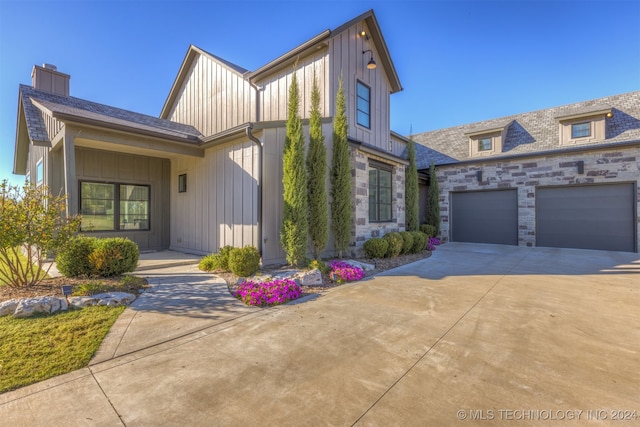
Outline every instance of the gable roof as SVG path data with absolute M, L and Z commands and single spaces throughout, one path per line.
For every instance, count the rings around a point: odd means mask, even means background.
M 412 136 L 413 140 L 422 147 L 416 150 L 418 169 L 428 168 L 431 161 L 438 165 L 456 163 L 464 161 L 483 161 L 505 157 L 521 156 L 558 151 L 580 150 L 608 145 L 616 145 L 632 143 L 640 143 L 640 91 L 582 102 L 474 123 L 422 133 Z M 559 142 L 559 120 L 602 113 L 609 110 L 613 113 L 613 117 L 606 120 L 606 140 L 583 144 L 568 148 Z M 469 157 L 469 136 L 485 130 L 493 130 L 507 127 L 502 153 L 481 158 Z
M 331 37 L 335 36 L 348 29 L 361 21 L 365 21 L 370 32 L 372 41 L 378 53 L 380 63 L 388 77 L 393 93 L 403 90 L 397 73 L 373 10 L 369 10 L 333 30 L 326 30 L 255 70 L 251 72 L 237 65 L 223 59 L 193 45 L 190 45 L 162 109 L 160 114 L 160 118 L 168 118 L 172 107 L 179 95 L 180 89 L 187 78 L 193 63 L 201 54 L 233 71 L 244 78 L 250 80 L 255 80 L 266 73 L 285 65 L 297 57 L 317 48 L 321 44 Z
M 170 90 L 159 117 L 166 119 L 169 115 L 171 107 L 172 107 L 179 95 L 180 89 L 189 75 L 189 72 L 195 60 L 200 56 L 204 56 L 215 62 L 216 62 L 232 71 L 240 76 L 244 76 L 249 71 L 235 64 L 210 53 L 194 45 L 190 45 L 180 67 L 176 78 Z
M 147 115 L 126 110 L 69 96 L 56 95 L 25 85 L 19 85 L 18 121 L 16 135 L 16 145 L 14 155 L 14 173 L 24 173 L 24 169 L 29 143 L 36 145 L 49 146 L 51 142 L 46 124 L 47 116 L 63 122 L 71 122 L 98 126 L 109 129 L 132 132 L 187 144 L 199 144 L 203 137 L 194 127 Z

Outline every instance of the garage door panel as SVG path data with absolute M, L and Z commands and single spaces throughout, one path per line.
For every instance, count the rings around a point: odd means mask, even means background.
M 487 191 L 452 193 L 451 208 L 452 235 L 451 240 L 459 242 L 486 243 L 517 245 L 518 241 L 517 233 L 518 221 L 517 190 L 500 190 L 498 191 Z
M 610 185 L 599 185 L 537 188 L 536 193 L 537 246 L 541 246 L 624 251 L 635 251 L 635 189 L 633 184 L 612 184 Z

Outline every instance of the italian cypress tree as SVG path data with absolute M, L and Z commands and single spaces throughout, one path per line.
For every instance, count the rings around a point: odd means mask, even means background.
M 405 211 L 406 231 L 419 231 L 419 209 L 418 198 L 419 194 L 417 169 L 416 164 L 416 160 L 415 143 L 410 138 L 407 145 L 409 165 L 405 168 Z
M 439 192 L 435 166 L 433 162 L 431 162 L 429 174 L 430 180 L 430 184 L 428 190 L 428 202 L 427 223 L 436 227 L 436 235 L 439 235 L 440 227 L 440 219 L 439 196 Z
M 299 265 L 306 254 L 308 233 L 307 214 L 307 181 L 305 167 L 304 142 L 301 119 L 299 112 L 300 97 L 295 68 L 289 90 L 288 111 L 283 158 L 283 172 L 284 202 L 283 221 L 280 235 L 282 247 L 286 253 L 286 258 L 290 265 Z
M 308 199 L 308 205 L 309 211 L 308 215 L 309 235 L 315 258 L 319 260 L 321 252 L 325 249 L 328 239 L 328 205 L 326 183 L 326 176 L 327 164 L 320 110 L 320 92 L 315 74 L 311 96 L 311 103 L 309 137 L 309 149 L 307 157 Z
M 331 188 L 331 215 L 334 244 L 340 258 L 342 254 L 347 248 L 351 237 L 351 174 L 349 162 L 349 153 L 347 136 L 348 126 L 342 77 L 340 77 L 339 86 L 336 96 L 335 114 L 333 126 L 333 152 L 330 176 Z

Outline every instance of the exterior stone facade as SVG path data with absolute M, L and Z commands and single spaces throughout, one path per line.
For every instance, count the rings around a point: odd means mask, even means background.
M 352 173 L 353 224 L 352 228 L 351 255 L 355 257 L 363 255 L 363 246 L 365 241 L 373 237 L 380 237 L 389 232 L 405 231 L 405 167 L 403 163 L 395 163 L 387 159 L 363 152 L 353 148 L 350 152 L 351 162 L 353 166 Z M 369 222 L 369 163 L 370 159 L 392 165 L 392 221 L 386 222 Z
M 560 155 L 548 154 L 544 156 L 505 160 L 487 158 L 473 163 L 442 165 L 437 168 L 438 185 L 440 191 L 441 235 L 446 241 L 450 235 L 449 218 L 451 192 L 466 191 L 506 189 L 518 189 L 518 246 L 536 246 L 536 189 L 540 187 L 585 184 L 634 183 L 637 192 L 636 205 L 637 220 L 640 224 L 640 148 L 636 147 L 609 147 L 605 149 Z M 577 164 L 584 161 L 584 173 L 579 174 Z M 636 233 L 637 247 L 640 247 L 640 233 Z M 477 171 L 482 171 L 482 181 L 478 182 Z

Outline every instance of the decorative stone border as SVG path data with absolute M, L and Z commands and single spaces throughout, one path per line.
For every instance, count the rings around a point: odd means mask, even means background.
M 114 307 L 122 305 L 128 305 L 137 298 L 134 294 L 119 292 L 112 292 L 110 293 L 104 293 L 91 296 L 85 296 L 69 297 L 68 299 L 50 296 L 39 297 L 8 300 L 0 303 L 0 316 L 12 315 L 16 318 L 23 318 L 42 313 L 49 314 L 66 310 L 70 307 L 79 308 L 90 306 L 105 306 Z

